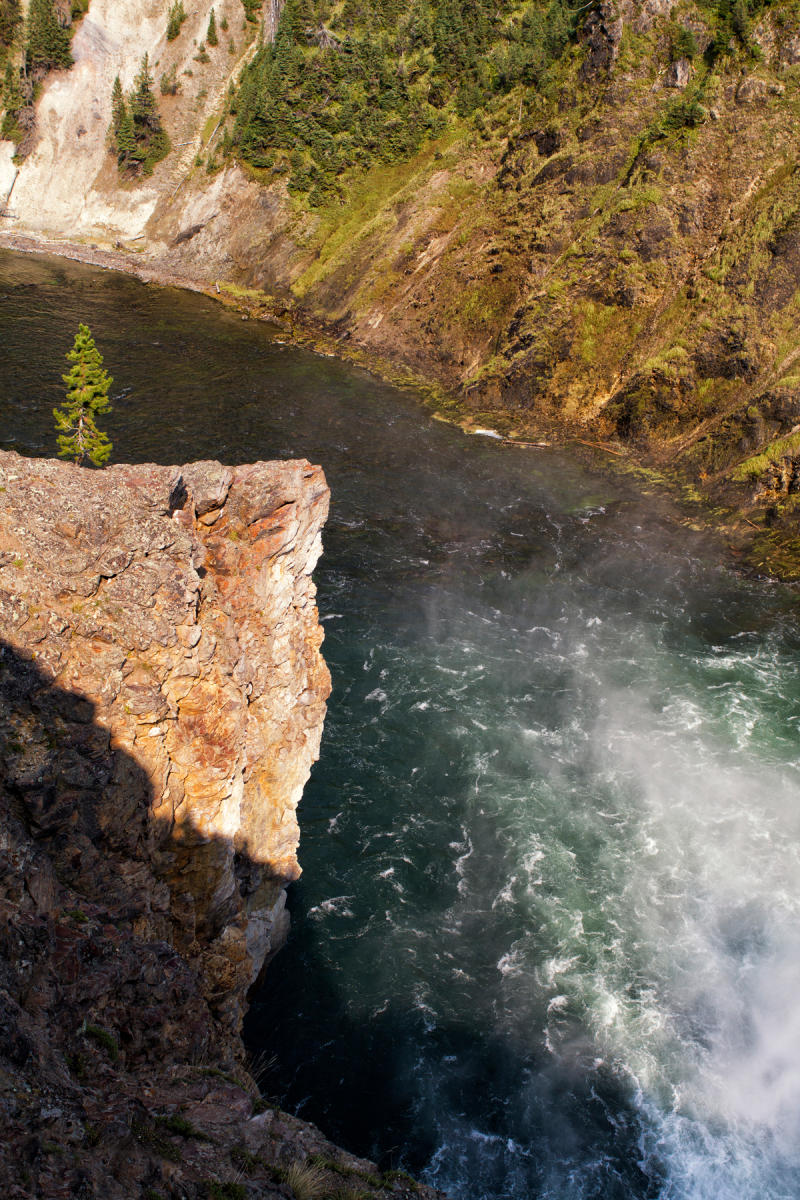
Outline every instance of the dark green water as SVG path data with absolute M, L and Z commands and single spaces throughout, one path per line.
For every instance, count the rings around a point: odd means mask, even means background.
M 178 463 L 203 456 L 237 461 L 298 455 L 323 463 L 334 495 L 317 581 L 334 688 L 321 756 L 301 807 L 303 880 L 292 890 L 293 934 L 250 1013 L 248 1042 L 276 1060 L 265 1087 L 351 1148 L 417 1171 L 459 1200 L 536 1197 L 557 1200 L 795 1200 L 800 1194 L 800 804 L 800 680 L 795 593 L 737 580 L 714 561 L 711 547 L 672 525 L 666 507 L 557 453 L 510 451 L 431 421 L 415 400 L 354 369 L 273 343 L 265 327 L 243 322 L 203 300 L 66 263 L 0 254 L 1 445 L 34 455 L 54 452 L 51 407 L 61 399 L 60 375 L 79 320 L 88 322 L 115 378 L 114 410 L 107 422 L 117 459 Z

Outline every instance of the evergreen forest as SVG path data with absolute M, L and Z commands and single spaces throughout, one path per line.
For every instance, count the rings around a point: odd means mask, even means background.
M 353 169 L 404 161 L 453 123 L 471 119 L 479 129 L 493 99 L 522 82 L 534 88 L 545 84 L 548 69 L 569 47 L 580 15 L 563 0 L 549 0 L 521 5 L 510 0 L 419 0 L 407 5 L 395 0 L 287 0 L 274 44 L 263 47 L 248 68 L 231 106 L 236 120 L 225 146 L 254 167 L 287 173 L 290 191 L 306 194 L 311 205 L 323 204 L 342 194 L 342 176 Z
M 552 99 L 559 82 L 559 67 L 598 1 L 570 4 L 568 0 L 470 0 L 411 0 L 287 0 L 274 43 L 263 47 L 249 65 L 230 103 L 235 121 L 223 147 L 257 169 L 286 175 L 289 189 L 315 207 L 344 197 L 347 173 L 377 164 L 407 161 L 427 141 L 455 126 L 471 125 L 479 136 L 487 137 L 504 98 L 518 89 L 520 119 L 542 94 Z M 710 62 L 736 44 L 746 44 L 753 19 L 765 5 L 764 0 L 707 0 L 701 5 L 716 26 L 716 36 L 706 55 Z M 691 32 L 676 24 L 673 44 L 676 58 L 697 53 Z M 688 114 L 687 121 L 697 119 L 699 109 Z
M 69 69 L 72 64 L 71 42 L 75 24 L 88 10 L 89 0 L 73 0 L 67 9 L 49 0 L 31 0 L 24 18 L 20 0 L 0 0 L 0 67 L 3 71 L 0 106 L 4 116 L 0 125 L 0 136 L 15 142 L 21 155 L 27 137 L 36 125 L 34 107 L 43 80 L 51 70 Z

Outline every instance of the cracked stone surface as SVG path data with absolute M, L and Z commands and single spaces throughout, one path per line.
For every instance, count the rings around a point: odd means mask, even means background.
M 329 494 L 321 469 L 304 462 L 262 463 L 231 468 L 210 461 L 182 467 L 115 466 L 98 473 L 63 463 L 2 454 L 0 460 L 0 631 L 11 655 L 34 668 L 37 679 L 5 714 L 15 727 L 15 749 L 6 760 L 5 778 L 22 798 L 35 835 L 52 843 L 66 838 L 76 850 L 64 872 L 88 899 L 118 895 L 138 934 L 167 938 L 197 967 L 217 1019 L 238 1033 L 244 992 L 285 935 L 284 888 L 299 873 L 297 805 L 320 743 L 329 679 L 324 661 L 311 572 L 319 556 Z M 101 830 L 107 846 L 99 850 L 95 831 Z M 57 728 L 57 752 L 46 742 Z
M 317 757 L 329 683 L 311 573 L 319 555 L 329 493 L 321 469 L 304 462 L 260 463 L 232 468 L 209 462 L 180 467 L 116 466 L 100 472 L 0 452 L 0 1182 L 9 1198 L 170 1196 L 186 1200 L 224 1194 L 291 1198 L 287 1167 L 309 1164 L 325 1194 L 434 1195 L 393 1172 L 389 1177 L 327 1142 L 319 1130 L 264 1103 L 246 1066 L 239 1032 L 249 987 L 285 933 L 284 888 L 298 874 L 296 809 L 311 763 Z

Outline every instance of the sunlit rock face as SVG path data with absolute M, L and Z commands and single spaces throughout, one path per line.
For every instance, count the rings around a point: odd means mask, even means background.
M 11 691 L 2 709 L 6 785 L 38 843 L 48 849 L 61 882 L 117 913 L 137 937 L 167 940 L 196 968 L 205 998 L 222 1029 L 238 1033 L 248 987 L 285 936 L 284 888 L 298 873 L 296 807 L 319 747 L 329 683 L 311 573 L 319 555 L 329 496 L 322 470 L 305 462 L 271 462 L 230 468 L 211 461 L 182 467 L 116 466 L 101 471 L 0 453 L 0 624 Z
M 119 466 L 100 471 L 0 452 L 0 1188 L 10 1195 L 52 1200 L 69 1195 L 121 1200 L 150 1193 L 196 1200 L 236 1187 L 264 1200 L 285 1199 L 291 1169 L 318 1159 L 317 1183 L 331 1196 L 345 1177 L 359 1194 L 409 1200 L 436 1194 L 339 1150 L 311 1125 L 263 1104 L 238 1035 L 250 985 L 285 933 L 285 884 L 298 874 L 296 805 L 319 745 L 329 682 L 310 573 L 320 552 L 329 494 L 322 471 L 306 462 L 262 463 L 230 469 L 212 461 L 183 467 Z

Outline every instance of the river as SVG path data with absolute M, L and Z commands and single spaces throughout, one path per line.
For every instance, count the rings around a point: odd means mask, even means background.
M 116 461 L 248 460 L 301 456 L 323 464 L 334 496 L 317 583 L 334 686 L 321 754 L 301 806 L 303 878 L 291 891 L 293 933 L 251 1009 L 246 1032 L 267 1092 L 353 1150 L 414 1171 L 458 1200 L 795 1200 L 800 1193 L 800 684 L 796 592 L 732 575 L 709 540 L 675 524 L 668 502 L 554 450 L 515 451 L 431 420 L 417 400 L 355 368 L 277 343 L 274 332 L 194 295 L 145 287 L 132 279 L 67 262 L 0 253 L 0 444 L 30 455 L 54 453 L 51 409 L 62 397 L 61 373 L 79 321 L 88 322 L 115 380 L 107 422 Z

